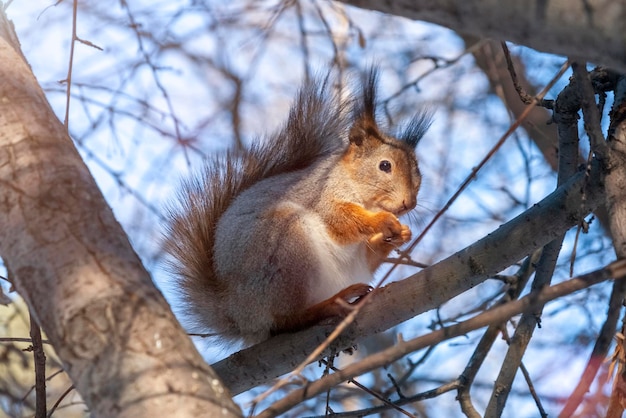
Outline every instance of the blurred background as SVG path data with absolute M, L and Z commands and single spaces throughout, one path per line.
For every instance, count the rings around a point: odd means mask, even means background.
M 282 1 L 222 0 L 79 2 L 76 11 L 72 1 L 14 0 L 5 3 L 7 16 L 13 21 L 25 55 L 60 120 L 67 120 L 72 138 L 142 260 L 176 312 L 179 307 L 160 245 L 166 211 L 181 180 L 201 167 L 203 159 L 235 147 L 245 147 L 281 126 L 301 80 L 330 69 L 347 74 L 375 64 L 380 66 L 381 123 L 395 127 L 425 105 L 434 110 L 436 120 L 417 148 L 423 180 L 416 211 L 405 219 L 417 235 L 437 213 L 525 107 L 512 89 L 499 42 L 477 39 L 437 26 L 323 1 Z M 552 113 L 538 107 L 493 157 L 415 249 L 413 259 L 428 266 L 469 245 L 538 202 L 556 187 L 556 126 L 548 124 Z M 610 285 L 606 283 L 548 304 L 523 361 L 530 380 L 518 373 L 503 417 L 537 417 L 543 407 L 552 417 L 558 413 L 580 377 L 606 313 Z M 408 396 L 432 389 L 458 379 L 484 330 L 480 330 L 413 354 L 383 369 L 357 379 L 362 383 L 390 397 L 396 396 L 395 380 L 402 381 L 402 393 Z M 503 282 L 489 280 L 465 294 L 390 331 L 361 343 L 355 356 L 337 359 L 337 366 L 393 344 L 399 332 L 406 340 L 465 318 L 488 307 L 505 289 Z M 1 342 L 0 347 L 0 416 L 32 416 L 34 375 L 27 342 Z M 575 242 L 575 230 L 568 233 L 552 283 L 589 271 L 611 262 L 616 257 L 600 223 L 590 219 L 590 229 Z M 531 95 L 542 89 L 556 74 L 566 59 L 509 44 L 520 80 Z M 53 416 L 84 416 L 85 407 L 49 351 L 49 406 L 63 398 Z M 508 344 L 498 337 L 472 387 L 474 405 L 484 411 Z M 6 281 L 0 280 L 12 303 L 0 307 L 0 337 L 28 338 L 28 311 Z M 454 390 L 404 407 L 417 417 L 463 417 Z M 336 412 L 372 407 L 379 401 L 348 383 L 331 391 L 329 406 Z M 577 416 L 597 416 L 609 391 L 606 363 Z M 300 405 L 289 416 L 324 415 L 326 396 Z M 228 355 L 229 349 L 216 349 L 198 338 L 197 345 L 210 363 Z M 69 107 L 66 94 L 74 27 L 75 32 Z M 568 82 L 569 71 L 545 97 L 553 99 Z M 405 265 L 394 272 L 394 281 L 419 271 Z M 581 158 L 587 158 L 588 144 L 581 126 Z M 307 372 L 312 377 L 321 375 L 323 368 L 313 364 Z M 234 398 L 244 409 L 251 392 Z M 541 403 L 540 409 L 530 393 L 529 380 Z M 393 409 L 378 416 L 399 416 Z M 512 334 L 516 320 L 507 325 Z

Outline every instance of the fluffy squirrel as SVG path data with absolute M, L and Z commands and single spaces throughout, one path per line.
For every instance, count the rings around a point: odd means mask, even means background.
M 256 143 L 248 150 L 230 153 L 222 159 L 209 161 L 202 172 L 185 182 L 180 192 L 178 205 L 169 212 L 170 220 L 165 249 L 171 256 L 178 289 L 185 304 L 184 309 L 195 330 L 211 330 L 227 341 L 240 341 L 247 345 L 261 341 L 274 334 L 299 330 L 329 318 L 345 316 L 347 309 L 345 303 L 367 294 L 374 272 L 393 249 L 411 239 L 411 230 L 397 219 L 415 207 L 421 179 L 414 148 L 430 124 L 428 112 L 419 112 L 396 137 L 385 134 L 376 122 L 376 68 L 361 75 L 361 92 L 347 100 L 334 94 L 329 77 L 306 82 L 300 90 L 283 127 L 264 141 Z

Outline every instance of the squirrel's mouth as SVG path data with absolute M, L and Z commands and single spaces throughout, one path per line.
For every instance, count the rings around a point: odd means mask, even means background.
M 369 202 L 365 202 L 365 208 L 373 211 L 380 210 L 392 213 L 393 214 L 398 217 L 406 214 L 415 208 L 418 200 L 414 197 L 406 196 L 401 200 L 399 197 L 394 198 L 387 196 L 380 196 L 374 200 Z
M 391 213 L 398 217 L 404 215 L 409 212 L 414 208 L 414 206 L 410 207 L 408 207 L 403 204 L 403 205 L 399 207 L 396 205 L 393 206 L 389 205 L 385 205 L 385 204 L 381 202 L 382 204 L 378 205 L 380 209 Z

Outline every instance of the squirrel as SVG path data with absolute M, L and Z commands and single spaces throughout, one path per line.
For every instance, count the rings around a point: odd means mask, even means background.
M 385 134 L 376 122 L 376 91 L 378 71 L 373 67 L 361 75 L 361 91 L 347 100 L 333 93 L 329 75 L 304 82 L 290 110 L 286 123 L 273 135 L 243 151 L 230 152 L 224 158 L 208 161 L 201 173 L 185 181 L 178 196 L 178 206 L 170 208 L 165 250 L 170 254 L 178 288 L 183 300 L 185 312 L 196 330 L 212 330 L 225 342 L 257 343 L 279 333 L 301 330 L 327 319 L 345 316 L 351 302 L 369 292 L 373 274 L 393 249 L 410 240 L 412 230 L 397 219 L 416 206 L 421 177 L 414 149 L 430 124 L 430 112 L 420 110 L 396 137 Z

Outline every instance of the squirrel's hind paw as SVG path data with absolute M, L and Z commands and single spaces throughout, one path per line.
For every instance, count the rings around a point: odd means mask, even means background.
M 373 289 L 370 285 L 363 283 L 358 283 L 350 286 L 344 289 L 337 293 L 334 297 L 336 299 L 338 298 L 350 304 L 355 303 L 367 294 L 371 292 Z

